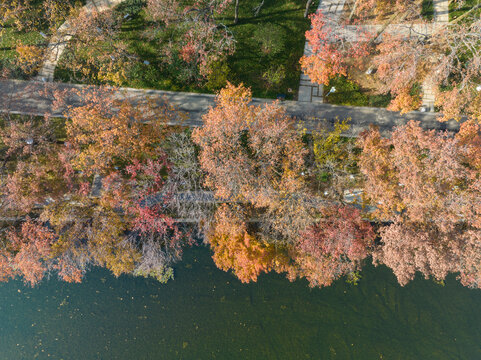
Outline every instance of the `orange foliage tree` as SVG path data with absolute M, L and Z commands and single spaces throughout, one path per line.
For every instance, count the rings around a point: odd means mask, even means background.
M 295 130 L 294 122 L 277 103 L 260 106 L 250 106 L 251 92 L 241 85 L 237 87 L 229 84 L 225 89 L 221 90 L 216 100 L 216 106 L 205 115 L 203 127 L 194 130 L 192 136 L 193 141 L 200 146 L 199 162 L 205 173 L 205 185 L 212 189 L 216 197 L 226 200 L 244 202 L 263 209 L 263 214 L 268 217 L 267 221 L 276 228 L 278 233 L 296 227 L 284 222 L 275 222 L 281 208 L 284 212 L 288 210 L 290 215 L 302 210 L 302 205 L 307 203 L 304 192 L 306 188 L 303 176 L 303 171 L 305 167 L 304 158 L 307 152 L 304 147 L 300 134 Z M 284 220 L 289 221 L 295 219 L 302 221 L 302 217 L 294 216 L 285 216 Z
M 241 282 L 257 281 L 258 276 L 262 273 L 266 273 L 271 271 L 282 272 L 290 270 L 289 259 L 285 251 L 278 249 L 272 244 L 267 243 L 261 240 L 257 237 L 249 234 L 245 220 L 241 214 L 243 210 L 239 208 L 233 209 L 226 205 L 222 205 L 217 211 L 214 224 L 207 236 L 207 240 L 214 252 L 213 257 L 214 261 L 219 268 L 225 271 L 232 270 Z
M 319 10 L 316 14 L 310 15 L 312 28 L 306 32 L 306 38 L 312 51 L 312 55 L 304 56 L 300 59 L 301 67 L 304 73 L 314 82 L 321 84 L 328 85 L 329 80 L 339 75 L 348 76 L 348 70 L 352 65 L 352 60 L 359 63 L 362 58 L 369 54 L 370 45 L 368 41 L 370 34 L 366 32 L 358 35 L 363 41 L 350 42 L 343 37 L 342 30 L 342 26 L 332 22 Z
M 221 90 L 216 100 L 216 105 L 203 117 L 204 125 L 194 130 L 192 135 L 193 141 L 201 147 L 199 158 L 202 169 L 206 172 L 206 185 L 212 188 L 218 197 L 247 201 L 258 207 L 270 206 L 286 193 L 299 191 L 303 185 L 301 173 L 303 169 L 305 151 L 300 137 L 295 130 L 294 122 L 277 103 L 260 106 L 250 106 L 251 96 L 250 90 L 242 86 L 236 87 L 230 84 L 225 89 Z
M 169 131 L 166 125 L 168 121 L 181 120 L 182 115 L 166 104 L 160 105 L 154 104 L 149 100 L 135 104 L 127 100 L 121 101 L 115 101 L 113 92 L 107 89 L 87 89 L 79 94 L 83 99 L 85 105 L 71 108 L 68 113 L 69 119 L 66 125 L 67 141 L 75 153 L 71 160 L 74 169 L 82 171 L 87 175 L 98 173 L 105 176 L 116 167 L 123 166 L 135 159 L 140 160 L 156 157 L 156 153 L 161 141 Z
M 59 155 L 59 146 L 56 141 L 53 123 L 47 118 L 41 119 L 4 115 L 3 120 L 3 125 L 0 131 L 0 138 L 3 144 L 2 162 L 1 169 L 6 175 L 0 186 L 1 191 L 4 196 L 2 211 L 22 211 L 27 213 L 37 204 L 41 204 L 49 198 L 54 199 L 64 193 L 65 184 L 62 176 L 63 170 Z

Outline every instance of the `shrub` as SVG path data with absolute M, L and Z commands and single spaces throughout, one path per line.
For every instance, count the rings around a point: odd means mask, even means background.
M 285 31 L 281 26 L 273 24 L 266 24 L 257 28 L 254 32 L 254 38 L 260 45 L 262 52 L 267 55 L 275 55 L 279 53 L 284 50 L 284 40 L 286 37 Z
M 263 78 L 266 82 L 268 88 L 275 87 L 279 87 L 283 81 L 286 77 L 286 71 L 285 66 L 282 65 L 278 66 L 272 66 L 263 74 Z
M 228 76 L 230 72 L 227 62 L 215 62 L 210 66 L 210 71 L 207 77 L 206 88 L 211 91 L 218 90 L 226 86 L 228 80 Z

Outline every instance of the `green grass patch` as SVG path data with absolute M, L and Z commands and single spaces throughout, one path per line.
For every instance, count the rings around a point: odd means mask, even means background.
M 335 87 L 336 91 L 331 93 L 327 96 L 324 96 L 324 101 L 331 104 L 351 106 L 387 107 L 391 100 L 390 95 L 374 95 L 368 94 L 366 90 L 362 89 L 359 85 L 343 76 L 338 76 L 330 81 L 328 86 L 324 87 L 324 93 L 327 94 L 332 87 Z
M 421 16 L 422 16 L 424 20 L 431 21 L 434 19 L 434 0 L 424 0 L 422 1 L 421 10 Z
M 465 0 L 459 7 L 459 2 L 450 1 L 449 5 L 449 19 L 450 21 L 454 20 L 460 16 L 464 14 L 479 4 L 480 4 L 480 0 Z M 478 9 L 471 14 L 471 16 L 479 16 L 481 13 L 481 9 Z M 465 20 L 460 20 L 463 21 Z
M 230 80 L 237 83 L 242 82 L 252 88 L 254 96 L 274 98 L 280 93 L 286 94 L 288 98 L 293 98 L 296 94 L 299 86 L 300 72 L 299 60 L 303 53 L 305 41 L 305 33 L 309 28 L 311 22 L 303 17 L 305 1 L 293 0 L 266 0 L 264 5 L 258 17 L 254 17 L 252 9 L 259 4 L 258 0 L 240 2 L 239 21 L 237 25 L 231 27 L 237 41 L 237 49 L 235 54 L 228 59 L 228 63 L 231 70 Z M 283 78 L 275 84 L 269 84 L 269 78 L 273 78 Z M 319 1 L 313 1 L 312 10 L 316 9 Z M 226 21 L 233 21 L 232 13 Z M 287 90 L 292 89 L 292 93 Z
M 255 97 L 275 98 L 281 93 L 288 99 L 295 99 L 298 90 L 300 75 L 299 59 L 303 54 L 305 39 L 305 33 L 309 28 L 311 22 L 303 17 L 305 0 L 266 0 L 258 16 L 254 16 L 253 8 L 259 4 L 259 0 L 246 0 L 240 2 L 238 23 L 234 25 L 234 10 L 233 6 L 225 12 L 219 21 L 227 26 L 233 33 L 236 40 L 236 52 L 224 62 L 216 64 L 214 74 L 207 83 L 199 87 L 197 83 L 189 83 L 183 80 L 179 63 L 166 64 L 162 62 L 162 55 L 157 42 L 147 40 L 141 35 L 149 24 L 143 11 L 139 12 L 123 25 L 120 39 L 127 44 L 130 51 L 141 59 L 133 68 L 123 86 L 138 88 L 147 88 L 180 91 L 212 93 L 224 85 L 226 80 L 237 84 L 242 83 L 251 88 Z M 73 78 L 71 73 L 61 64 L 66 62 L 69 56 L 68 50 L 56 70 L 55 75 L 58 80 L 69 81 Z M 318 1 L 313 1 L 312 12 L 317 8 Z M 119 11 L 129 13 L 128 8 Z

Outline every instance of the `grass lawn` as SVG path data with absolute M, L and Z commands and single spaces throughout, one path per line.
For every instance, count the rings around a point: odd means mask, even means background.
M 338 76 L 330 81 L 328 86 L 324 87 L 324 93 L 327 94 L 332 87 L 335 87 L 336 91 L 324 97 L 324 102 L 337 105 L 356 106 L 383 107 L 387 107 L 391 100 L 390 95 L 380 95 L 374 94 L 368 89 L 363 88 L 355 82 L 352 81 L 343 76 Z
M 227 80 L 236 84 L 241 83 L 252 88 L 254 97 L 276 98 L 279 94 L 285 94 L 287 99 L 296 98 L 300 76 L 299 60 L 303 53 L 305 38 L 305 31 L 309 29 L 310 21 L 303 17 L 305 0 L 266 0 L 258 16 L 254 16 L 253 8 L 258 5 L 259 0 L 244 0 L 240 2 L 238 24 L 233 23 L 233 7 L 226 12 L 219 21 L 226 25 L 233 33 L 236 40 L 236 52 L 226 60 Z M 142 38 L 141 34 L 148 24 L 142 11 L 137 16 L 126 22 L 122 29 L 121 39 L 128 44 L 129 49 L 142 60 L 134 67 L 123 86 L 179 91 L 200 92 L 214 92 L 216 86 L 199 86 L 195 84 L 189 84 L 178 78 L 179 67 L 174 64 L 170 66 L 162 62 L 162 58 L 157 44 Z M 71 81 L 71 73 L 63 67 L 61 59 L 55 73 L 56 78 L 63 81 Z M 312 4 L 312 11 L 317 9 L 318 0 Z M 68 61 L 68 53 L 66 53 L 62 61 Z
M 45 43 L 46 41 L 40 34 L 39 32 L 28 32 L 18 31 L 11 25 L 6 25 L 0 32 L 0 70 L 7 68 L 13 70 L 12 76 L 23 78 L 24 76 L 18 66 L 16 60 L 17 58 L 16 45 L 18 41 L 26 45 L 39 45 Z
M 434 19 L 434 0 L 423 0 L 421 7 L 421 14 L 424 20 L 431 21 Z
M 450 21 L 453 20 L 462 15 L 480 3 L 480 0 L 465 0 L 465 2 L 459 8 L 457 2 L 450 2 L 449 7 L 449 17 Z M 481 13 L 481 9 L 478 9 L 472 13 L 472 17 L 473 16 L 477 14 L 479 16 Z M 460 20 L 463 21 L 465 20 Z
M 239 23 L 231 28 L 237 40 L 237 51 L 228 61 L 232 74 L 230 79 L 235 82 L 242 82 L 252 88 L 254 96 L 269 97 L 276 97 L 278 93 L 286 94 L 290 99 L 298 92 L 300 73 L 299 59 L 303 54 L 305 39 L 305 32 L 310 28 L 310 21 L 303 18 L 305 0 L 266 0 L 261 12 L 257 18 L 253 16 L 252 9 L 260 2 L 256 0 L 253 1 L 240 1 L 239 18 Z M 269 71 L 274 74 L 279 71 L 284 71 L 285 77 L 278 86 L 269 88 L 262 75 Z M 273 51 L 269 54 L 261 50 L 261 43 L 270 36 L 273 41 Z M 318 7 L 318 1 L 314 1 L 312 8 L 313 12 Z M 278 39 L 268 33 L 278 33 Z M 289 88 L 293 90 L 292 94 L 288 92 Z

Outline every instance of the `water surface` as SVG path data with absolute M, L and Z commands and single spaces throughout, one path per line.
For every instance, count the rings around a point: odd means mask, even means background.
M 243 285 L 231 275 L 216 269 L 206 248 L 197 248 L 186 252 L 183 262 L 177 265 L 175 280 L 163 285 L 153 280 L 123 276 L 117 279 L 104 270 L 90 271 L 82 284 L 68 284 L 52 279 L 31 290 L 18 281 L 0 284 L 0 359 L 219 359 L 408 359 L 481 359 L 481 291 L 464 288 L 451 276 L 444 287 L 420 278 L 403 288 L 398 285 L 389 269 L 367 266 L 357 287 L 340 280 L 328 288 L 310 290 L 305 281 L 290 282 L 280 275 L 273 274 L 262 276 L 256 284 Z

